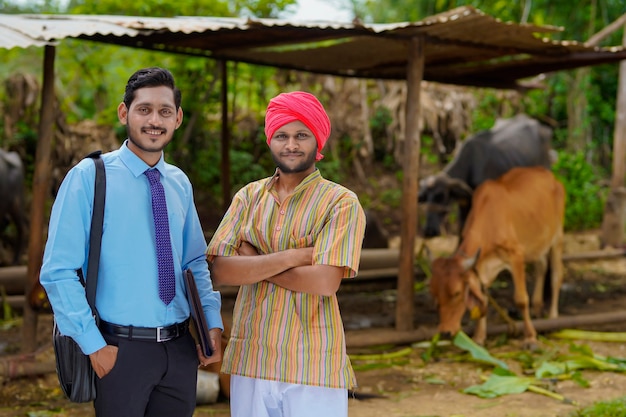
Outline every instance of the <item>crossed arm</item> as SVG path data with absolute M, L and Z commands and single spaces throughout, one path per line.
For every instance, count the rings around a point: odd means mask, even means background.
M 226 257 L 217 256 L 212 261 L 211 276 L 214 283 L 220 285 L 243 285 L 255 283 L 265 280 L 292 291 L 303 292 L 318 295 L 329 296 L 336 293 L 343 277 L 343 268 L 329 265 L 313 265 L 313 248 L 290 249 L 269 254 L 259 255 L 255 247 L 244 241 L 238 250 L 238 255 Z

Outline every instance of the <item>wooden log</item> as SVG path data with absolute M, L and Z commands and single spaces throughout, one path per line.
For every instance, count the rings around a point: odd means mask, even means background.
M 602 250 L 586 252 L 568 254 L 564 254 L 562 257 L 563 262 L 587 261 L 605 259 L 619 258 L 620 257 L 626 256 L 626 249 L 614 249 L 610 250 L 606 249 L 607 250 Z
M 26 282 L 27 266 L 10 266 L 0 268 L 0 286 L 3 286 L 7 294 L 11 295 L 20 294 L 24 294 L 25 290 Z
M 346 343 L 348 348 L 359 348 L 390 344 L 402 345 L 431 339 L 437 332 L 436 326 L 422 326 L 412 331 L 400 331 L 389 328 L 370 329 L 346 331 Z M 573 328 L 605 324 L 618 323 L 626 321 L 626 310 L 610 312 L 572 316 L 563 316 L 552 319 L 540 319 L 532 320 L 537 332 L 548 332 L 566 328 Z M 506 324 L 488 326 L 488 336 L 506 333 L 513 335 L 523 334 L 523 322 L 516 322 L 512 329 Z M 470 336 L 473 331 L 473 326 L 466 326 L 462 330 Z
M 399 263 L 399 259 L 400 253 L 398 249 L 362 249 L 359 268 L 360 271 L 372 269 L 376 269 L 392 267 L 397 267 Z
M 23 310 L 24 305 L 26 296 L 22 294 L 23 295 L 9 295 L 4 299 L 2 301 L 7 303 L 12 309 L 21 310 L 19 311 Z
M 624 322 L 626 321 L 626 310 L 587 314 L 572 316 L 562 316 L 552 319 L 534 319 L 533 322 L 537 332 L 549 332 L 565 328 L 577 328 L 581 327 Z M 493 335 L 505 333 L 515 335 L 523 333 L 523 322 L 515 322 L 515 327 L 511 330 L 507 324 L 501 324 L 489 327 L 488 334 Z
M 34 360 L 34 359 L 24 356 L 20 356 L 18 357 L 12 357 L 0 360 L 0 378 L 11 379 L 28 376 L 47 374 L 56 372 L 55 360 L 51 360 L 40 362 Z
M 358 330 L 346 331 L 346 344 L 348 349 L 353 348 L 362 348 L 388 344 L 397 345 L 409 344 L 420 341 L 429 340 L 437 333 L 436 327 L 430 327 L 420 326 L 413 330 L 406 331 L 396 330 L 392 328 L 374 328 Z
M 17 311 L 23 312 L 26 301 L 26 296 L 22 294 L 18 295 L 9 295 L 5 298 L 0 300 L 0 302 L 4 302 L 13 309 Z M 52 311 L 49 305 L 44 307 L 38 312 L 43 313 L 51 313 Z
M 398 266 L 394 267 L 384 268 L 365 270 L 360 270 L 358 276 L 353 279 L 347 279 L 342 282 L 342 284 L 358 283 L 367 280 L 374 280 L 384 278 L 389 278 L 395 280 L 398 274 Z

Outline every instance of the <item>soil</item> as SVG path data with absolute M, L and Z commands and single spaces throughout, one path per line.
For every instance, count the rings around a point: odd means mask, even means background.
M 549 388 L 567 398 L 569 402 L 562 402 L 547 396 L 531 392 L 484 399 L 461 392 L 464 388 L 481 383 L 492 371 L 491 367 L 468 360 L 461 350 L 453 346 L 442 346 L 430 360 L 422 359 L 425 349 L 420 343 L 413 345 L 359 348 L 349 348 L 349 353 L 359 355 L 403 350 L 410 353 L 395 358 L 369 362 L 353 359 L 359 386 L 349 401 L 349 415 L 355 417 L 567 417 L 580 408 L 599 401 L 623 398 L 626 385 L 626 373 L 583 370 L 580 376 L 589 383 L 586 388 L 572 380 L 552 381 Z M 26 362 L 49 363 L 53 358 L 50 344 L 51 316 L 43 313 L 38 319 L 40 348 L 33 357 L 19 356 L 21 320 L 0 321 L 0 398 L 0 417 L 34 416 L 87 417 L 94 415 L 91 404 L 73 404 L 63 398 L 53 370 L 34 376 L 8 378 L 10 374 Z M 622 310 L 626 300 L 626 257 L 604 260 L 568 262 L 560 300 L 560 313 L 562 317 Z M 389 328 L 394 326 L 395 308 L 394 280 L 383 280 L 377 284 L 360 285 L 355 282 L 343 286 L 339 293 L 339 300 L 347 332 L 365 328 Z M 486 347 L 491 355 L 504 360 L 511 368 L 523 374 L 519 355 L 528 354 L 537 360 L 555 351 L 567 352 L 570 344 L 587 345 L 596 354 L 626 359 L 626 344 L 613 342 L 574 341 L 557 339 L 548 334 L 540 334 L 539 351 L 530 353 L 523 350 L 520 337 L 497 335 L 488 338 Z M 436 311 L 426 291 L 420 290 L 415 293 L 415 325 L 434 326 L 437 321 Z M 514 316 L 511 281 L 505 276 L 498 279 L 490 291 L 497 302 Z M 599 250 L 596 233 L 568 235 L 566 253 Z M 194 416 L 229 417 L 228 402 L 221 394 L 216 404 L 198 405 Z M 626 331 L 626 322 L 591 326 L 585 330 Z M 224 292 L 224 313 L 227 317 L 234 301 L 230 292 Z M 497 324 L 500 319 L 490 311 L 489 326 Z

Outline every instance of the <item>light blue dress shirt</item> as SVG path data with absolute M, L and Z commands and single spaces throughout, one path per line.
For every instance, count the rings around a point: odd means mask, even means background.
M 192 186 L 188 178 L 179 168 L 164 162 L 163 155 L 155 167 L 159 170 L 166 195 L 176 278 L 176 294 L 170 305 L 165 305 L 158 297 L 158 272 L 149 180 L 143 172 L 150 167 L 131 151 L 124 142 L 120 149 L 102 155 L 106 170 L 106 191 L 104 220 L 96 299 L 96 307 L 102 320 L 124 326 L 157 327 L 182 322 L 191 315 L 182 272 L 189 267 L 194 274 L 209 327 L 224 329 L 220 313 L 221 303 L 220 293 L 213 290 L 205 254 L 206 244 L 194 202 Z M 68 172 L 60 188 L 52 209 L 40 280 L 46 291 L 61 333 L 73 337 L 86 355 L 105 347 L 106 342 L 96 325 L 76 272 L 81 267 L 86 277 L 94 189 L 95 165 L 91 159 L 84 159 Z

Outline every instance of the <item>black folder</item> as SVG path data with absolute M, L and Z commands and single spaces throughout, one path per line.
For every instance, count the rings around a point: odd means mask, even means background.
M 199 296 L 194 275 L 190 269 L 186 269 L 184 272 L 184 276 L 187 293 L 187 297 L 189 302 L 194 332 L 198 342 L 201 346 L 202 352 L 206 357 L 210 357 L 213 352 L 207 322 Z

